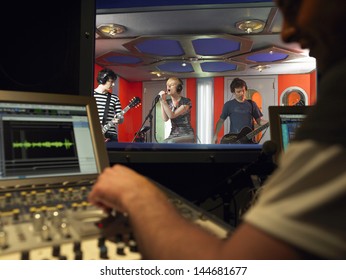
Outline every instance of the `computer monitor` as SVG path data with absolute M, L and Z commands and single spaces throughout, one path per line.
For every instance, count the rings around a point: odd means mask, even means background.
M 0 186 L 31 184 L 39 184 L 67 180 L 79 180 L 96 177 L 109 163 L 108 157 L 102 135 L 95 102 L 93 97 L 13 91 L 0 91 Z
M 295 136 L 296 131 L 300 126 L 304 120 L 306 116 L 308 111 L 312 106 L 269 106 L 269 114 L 270 130 L 271 140 L 277 144 L 277 155 L 278 155 L 286 150 L 288 145 Z

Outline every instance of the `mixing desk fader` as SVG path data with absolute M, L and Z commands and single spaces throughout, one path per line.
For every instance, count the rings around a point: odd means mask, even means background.
M 82 182 L 68 182 L 52 185 L 40 185 L 16 186 L 12 188 L 0 189 L 0 259 L 25 260 L 58 259 L 67 260 L 128 259 L 141 259 L 133 233 L 126 217 L 120 213 L 113 215 L 107 215 L 87 201 L 87 196 L 94 182 L 84 181 Z M 230 227 L 169 190 L 163 188 L 170 200 L 184 217 L 214 233 L 221 238 L 225 237 L 232 231 Z

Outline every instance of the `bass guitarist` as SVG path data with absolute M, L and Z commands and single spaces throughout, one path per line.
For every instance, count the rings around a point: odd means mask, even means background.
M 223 107 L 221 115 L 216 125 L 213 139 L 213 143 L 217 143 L 218 134 L 228 116 L 230 119 L 230 128 L 229 133 L 233 135 L 241 133 L 243 128 L 250 128 L 252 131 L 254 128 L 254 121 L 260 126 L 269 122 L 262 119 L 263 115 L 259 108 L 255 102 L 251 100 L 247 100 L 245 95 L 247 91 L 247 85 L 245 81 L 236 77 L 232 82 L 230 86 L 230 91 L 234 94 L 235 98 L 226 102 Z M 240 143 L 254 143 L 250 140 Z
M 118 129 L 117 125 L 123 123 L 124 119 L 121 113 L 122 109 L 119 97 L 116 94 L 112 93 L 112 88 L 114 87 L 117 76 L 111 69 L 106 68 L 99 71 L 97 78 L 98 86 L 94 90 L 94 96 L 96 101 L 100 122 L 102 126 L 106 124 L 111 121 L 114 121 L 114 126 L 110 127 L 104 135 L 105 141 L 109 141 L 118 142 Z M 115 117 L 118 115 L 120 117 Z

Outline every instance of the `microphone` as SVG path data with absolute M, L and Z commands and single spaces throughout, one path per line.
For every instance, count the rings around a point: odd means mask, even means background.
M 159 101 L 163 94 L 166 94 L 166 92 L 162 91 L 161 90 L 155 98 L 155 101 L 153 102 L 157 103 Z
M 272 161 L 273 157 L 276 153 L 277 151 L 277 147 L 276 143 L 270 140 L 267 141 L 262 144 L 262 149 L 258 158 L 255 162 Z
M 225 184 L 222 185 L 218 193 L 221 197 L 223 201 L 223 206 L 224 220 L 230 222 L 233 218 L 235 227 L 238 223 L 238 220 L 253 202 L 253 198 L 249 199 L 248 195 L 250 194 L 249 189 L 254 190 L 258 186 L 262 186 L 268 175 L 270 175 L 274 170 L 277 167 L 273 160 L 273 157 L 277 150 L 276 144 L 272 141 L 266 141 L 262 146 L 262 150 L 257 159 L 236 171 L 230 176 L 226 177 Z M 246 189 L 247 195 L 245 202 L 247 204 L 242 205 L 244 202 L 244 197 L 239 201 L 234 197 L 242 191 Z M 231 200 L 235 208 L 235 215 L 231 217 Z M 236 206 L 238 202 L 240 202 L 240 206 Z M 253 175 L 257 175 L 256 179 Z
M 154 102 L 157 103 L 160 99 L 161 96 L 158 94 L 155 98 Z

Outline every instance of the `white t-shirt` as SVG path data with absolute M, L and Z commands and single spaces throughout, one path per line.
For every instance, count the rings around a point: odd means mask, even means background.
M 282 158 L 280 166 L 267 181 L 256 204 L 245 214 L 244 220 L 271 235 L 307 252 L 326 259 L 346 259 L 346 149 L 337 145 L 325 146 L 309 140 L 293 142 Z

